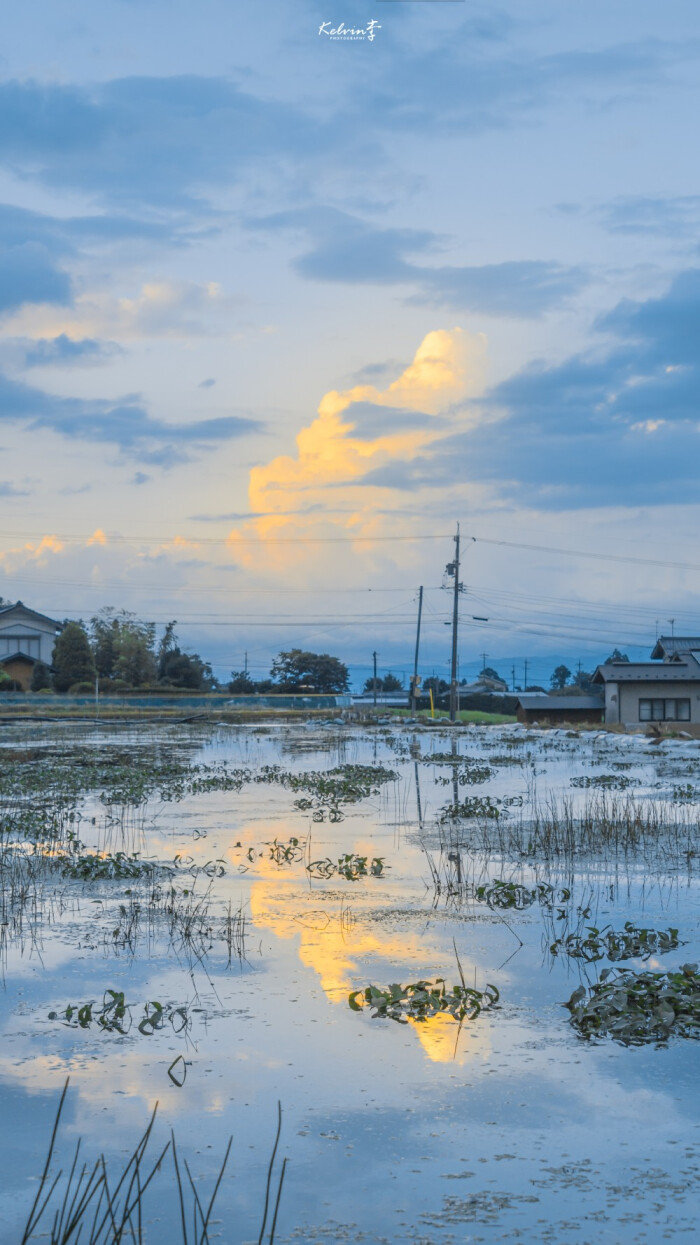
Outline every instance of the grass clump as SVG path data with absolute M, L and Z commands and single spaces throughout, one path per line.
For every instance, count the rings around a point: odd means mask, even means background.
M 700 1037 L 700 976 L 696 964 L 685 964 L 678 970 L 667 972 L 640 972 L 606 969 L 601 972 L 600 980 L 587 990 L 583 985 L 579 987 L 564 1006 L 570 1011 L 570 1023 L 584 1039 L 609 1037 L 620 1044 L 640 1046 L 651 1042 L 663 1043 L 672 1035 L 694 1038 Z

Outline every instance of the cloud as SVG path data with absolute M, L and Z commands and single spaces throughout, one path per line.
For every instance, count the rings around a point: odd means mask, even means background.
M 168 466 L 188 459 L 190 451 L 200 451 L 259 430 L 260 422 L 246 416 L 236 415 L 174 424 L 152 417 L 135 395 L 128 395 L 117 402 L 101 399 L 87 399 L 57 396 L 0 375 L 0 421 L 23 423 L 30 432 L 45 429 L 70 439 L 115 444 L 126 454 L 155 465 Z
M 287 102 L 257 98 L 227 79 L 192 75 L 175 75 L 164 77 L 129 77 L 83 86 L 10 80 L 0 84 L 0 156 L 13 171 L 36 178 L 50 186 L 83 190 L 110 204 L 194 205 L 203 188 L 238 183 L 251 164 L 272 156 L 287 162 L 330 148 L 332 135 L 329 123 L 315 120 Z
M 700 489 L 700 360 L 696 352 L 700 331 L 700 270 L 681 273 L 663 296 L 642 301 L 625 300 L 597 322 L 596 329 L 617 341 L 607 351 L 572 356 L 557 364 L 535 363 L 495 386 L 477 402 L 486 417 L 435 440 L 409 461 L 379 464 L 363 478 L 365 486 L 411 490 L 488 484 L 496 497 L 520 504 L 556 509 L 602 506 L 676 504 L 699 501 Z
M 66 303 L 72 294 L 69 276 L 56 265 L 48 249 L 40 243 L 28 241 L 14 246 L 0 246 L 0 315 L 29 303 Z
M 619 198 L 601 208 L 598 214 L 605 228 L 615 234 L 643 235 L 667 237 L 675 240 L 686 237 L 696 239 L 700 220 L 700 196 L 696 195 L 681 196 L 628 196 Z
M 311 240 L 311 248 L 293 262 L 294 269 L 306 279 L 357 284 L 410 285 L 415 289 L 406 302 L 482 314 L 535 317 L 560 304 L 580 290 L 588 279 L 583 268 L 544 260 L 507 261 L 495 264 L 454 266 L 424 265 L 406 257 L 433 253 L 444 242 L 436 233 L 402 228 L 379 228 L 337 209 L 316 208 L 277 213 L 255 220 L 248 220 L 248 227 L 267 232 L 290 229 Z
M 445 427 L 444 414 L 458 400 L 483 388 L 485 345 L 484 335 L 471 335 L 458 328 L 433 331 L 423 339 L 411 363 L 383 390 L 367 384 L 327 392 L 319 403 L 317 416 L 296 435 L 296 455 L 281 455 L 250 471 L 249 496 L 251 510 L 257 517 L 229 533 L 228 547 L 241 559 L 249 557 L 244 538 L 251 535 L 261 541 L 286 529 L 309 531 L 311 527 L 339 520 L 343 527 L 358 532 L 360 526 L 375 521 L 367 495 L 360 499 L 356 489 L 370 472 L 390 462 L 407 462 L 432 442 Z
M 463 32 L 454 28 L 431 41 L 404 48 L 399 58 L 394 48 L 378 49 L 382 67 L 364 87 L 356 116 L 372 115 L 378 124 L 397 132 L 441 132 L 477 133 L 531 122 L 539 110 L 558 101 L 608 104 L 632 93 L 647 93 L 652 84 L 662 85 L 670 65 L 698 59 L 698 40 L 674 43 L 657 39 L 641 39 L 593 49 L 564 49 L 542 54 L 527 46 L 515 49 L 502 38 L 489 43 L 472 38 L 467 27 Z
M 16 488 L 16 485 L 8 481 L 0 481 L 0 498 L 16 497 L 29 495 L 29 490 Z
M 67 366 L 71 367 L 89 365 L 102 363 L 122 352 L 118 344 L 111 341 L 101 341 L 94 338 L 79 338 L 73 339 L 63 333 L 53 338 L 39 338 L 34 341 L 30 339 L 16 343 L 24 348 L 23 365 L 28 368 L 48 366 L 55 367 Z
M 198 284 L 193 282 L 154 281 L 143 284 L 137 296 L 117 298 L 105 293 L 86 293 L 75 298 L 72 308 L 57 309 L 47 305 L 37 305 L 24 308 L 6 322 L 7 332 L 33 337 L 68 339 L 74 343 L 87 338 L 106 338 L 114 342 L 137 340 L 153 337 L 190 338 L 194 336 L 210 335 L 230 328 L 230 316 L 237 304 L 225 295 L 217 283 Z

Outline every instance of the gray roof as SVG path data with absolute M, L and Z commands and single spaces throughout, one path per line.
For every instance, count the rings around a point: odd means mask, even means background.
M 553 710 L 588 709 L 602 709 L 604 703 L 602 697 L 598 696 L 577 695 L 561 696 L 544 696 L 540 694 L 518 696 L 518 704 L 525 710 L 538 709 L 547 712 Z
M 0 609 L 0 618 L 4 617 L 17 610 L 29 615 L 36 619 L 49 624 L 57 630 L 61 624 L 55 620 L 48 617 L 26 606 L 20 600 L 11 605 Z
M 612 683 L 623 682 L 655 683 L 700 681 L 700 664 L 687 652 L 683 661 L 665 662 L 642 662 L 638 663 L 626 662 L 607 663 L 597 667 L 593 677 L 594 682 Z
M 676 636 L 659 636 L 651 654 L 651 659 L 660 659 L 677 654 L 685 654 L 692 650 L 700 650 L 700 637 Z
M 38 659 L 19 650 L 11 654 L 0 657 L 0 665 L 10 664 L 15 661 L 20 661 L 34 665 L 38 663 Z

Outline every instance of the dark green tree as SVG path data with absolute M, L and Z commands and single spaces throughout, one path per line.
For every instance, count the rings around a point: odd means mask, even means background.
M 481 671 L 479 677 L 482 678 L 490 678 L 502 682 L 504 681 L 495 669 L 490 667 L 484 667 Z
M 317 654 L 297 649 L 280 652 L 271 667 L 271 675 L 277 686 L 277 690 L 293 692 L 303 690 L 319 693 L 340 693 L 347 690 L 349 681 L 347 666 L 338 659 L 327 654 Z
M 390 672 L 386 676 L 377 678 L 377 692 L 381 692 L 389 694 L 401 692 L 405 690 L 402 685 L 400 680 Z M 371 675 L 365 682 L 363 691 L 372 693 L 374 685 L 374 681 Z
M 74 683 L 94 681 L 96 670 L 88 635 L 82 623 L 69 620 L 63 627 L 56 640 L 53 653 L 54 685 L 58 692 L 66 692 Z
M 443 694 L 449 690 L 449 684 L 437 676 L 431 676 L 424 680 L 422 687 L 425 694 L 429 694 L 431 688 L 434 696 Z
M 563 663 L 555 668 L 550 678 L 551 687 L 557 690 L 562 690 L 567 684 L 571 677 L 571 672 Z
M 605 664 L 616 662 L 623 662 L 628 663 L 630 659 L 627 654 L 623 653 L 617 648 L 615 648 L 610 656 L 606 660 Z
M 32 678 L 30 684 L 30 690 L 36 692 L 51 689 L 53 685 L 51 672 L 48 666 L 41 661 L 37 661 L 33 667 Z
M 227 689 L 230 693 L 241 695 L 253 694 L 256 690 L 256 685 L 249 675 L 246 671 L 232 671 L 230 679 L 227 685 Z

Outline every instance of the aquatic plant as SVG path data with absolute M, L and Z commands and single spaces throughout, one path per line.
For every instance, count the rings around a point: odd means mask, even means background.
M 168 871 L 167 867 L 154 862 L 140 859 L 137 853 L 129 855 L 121 850 L 113 854 L 105 853 L 100 854 L 86 853 L 56 858 L 61 873 L 66 877 L 84 880 L 127 879 L 134 879 Z
M 350 853 L 346 853 L 335 862 L 328 858 L 311 862 L 306 867 L 310 876 L 326 880 L 337 874 L 349 881 L 355 881 L 362 877 L 371 876 L 379 877 L 383 874 L 385 866 L 385 858 L 376 857 L 370 858 Z
M 126 1035 L 130 1031 L 133 1022 L 132 1005 L 127 1003 L 123 992 L 107 989 L 104 993 L 102 1003 L 98 1006 L 94 1000 L 79 1005 L 69 1004 L 61 1011 L 50 1011 L 48 1019 L 58 1020 L 69 1027 L 88 1029 L 94 1024 L 104 1032 Z M 165 1027 L 168 1022 L 176 1034 L 186 1030 L 190 1023 L 186 1006 L 164 1005 L 152 999 L 143 1005 L 143 1015 L 137 1023 L 137 1029 L 143 1036 L 148 1036 Z
M 371 1010 L 373 1018 L 389 1018 L 404 1024 L 410 1019 L 423 1022 L 440 1013 L 450 1013 L 456 1020 L 473 1019 L 483 1010 L 496 1006 L 500 996 L 496 987 L 488 983 L 483 991 L 468 987 L 464 983 L 448 988 L 443 978 L 438 978 L 433 981 L 423 980 L 406 985 L 392 984 L 385 989 L 370 985 L 364 989 L 351 992 L 348 1001 L 352 1010 L 359 1011 L 366 1007 Z
M 485 902 L 492 908 L 515 909 L 524 910 L 536 902 L 543 904 L 553 904 L 556 898 L 554 887 L 547 883 L 538 883 L 531 888 L 512 881 L 495 880 L 489 885 L 477 885 L 474 893 L 477 900 Z M 566 902 L 570 897 L 570 891 L 563 889 L 558 902 Z
M 585 933 L 573 932 L 552 942 L 549 949 L 552 955 L 562 954 L 590 962 L 595 962 L 605 957 L 614 962 L 634 958 L 648 959 L 652 955 L 663 954 L 680 946 L 678 929 L 659 930 L 635 927 L 629 920 L 621 931 L 616 931 L 609 925 L 599 929 L 594 926 L 587 927 Z
M 580 986 L 564 1006 L 571 1012 L 570 1023 L 585 1039 L 609 1036 L 622 1045 L 641 1045 L 651 1042 L 662 1043 L 672 1035 L 695 1038 L 700 1037 L 700 975 L 695 964 L 685 964 L 675 971 L 655 972 L 605 969 L 601 972 L 599 981 L 589 988 Z
M 443 823 L 450 821 L 465 820 L 479 817 L 497 821 L 500 815 L 499 807 L 501 800 L 496 797 L 486 796 L 473 796 L 467 798 L 463 801 L 451 803 L 444 806 L 438 811 L 438 822 Z
M 230 1137 L 208 1201 L 202 1198 L 187 1161 L 180 1158 L 174 1132 L 153 1161 L 148 1155 L 158 1108 L 156 1104 L 147 1127 L 121 1170 L 110 1172 L 103 1153 L 93 1162 L 80 1162 L 81 1138 L 77 1141 L 72 1162 L 65 1177 L 63 1167 L 53 1176 L 52 1169 L 61 1118 L 69 1084 L 67 1079 L 60 1099 L 47 1154 L 36 1192 L 19 1245 L 26 1245 L 34 1239 L 50 1240 L 51 1245 L 73 1245 L 80 1239 L 84 1245 L 116 1245 L 128 1241 L 141 1245 L 146 1239 L 144 1220 L 145 1196 L 156 1177 L 164 1171 L 164 1160 L 170 1150 L 173 1181 L 177 1194 L 173 1203 L 182 1245 L 208 1245 L 211 1218 L 234 1140 Z M 267 1172 L 258 1245 L 273 1245 L 287 1164 L 284 1158 L 277 1177 L 275 1166 L 282 1126 L 282 1109 L 278 1102 L 277 1128 Z
M 571 786 L 580 788 L 613 789 L 623 791 L 636 783 L 634 779 L 621 773 L 606 774 L 575 776 L 570 779 Z

